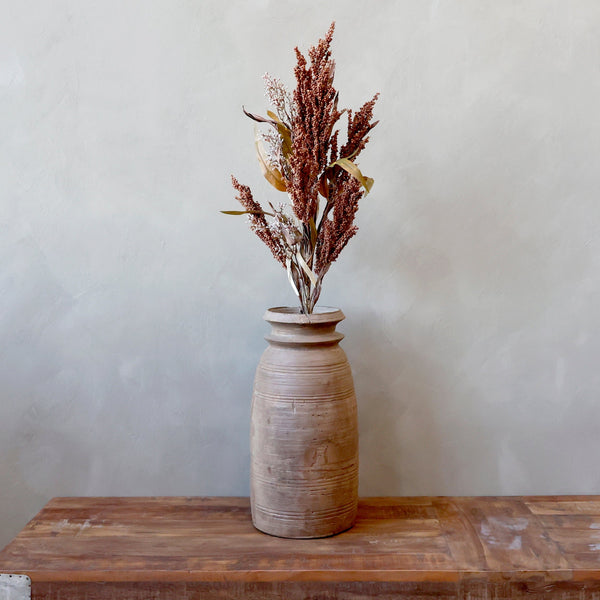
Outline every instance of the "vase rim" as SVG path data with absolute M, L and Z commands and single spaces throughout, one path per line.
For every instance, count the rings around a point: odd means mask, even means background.
M 345 318 L 344 314 L 339 308 L 323 306 L 315 307 L 313 313 L 309 314 L 302 313 L 300 307 L 290 307 L 280 306 L 267 309 L 263 319 L 269 322 L 309 324 L 340 322 Z

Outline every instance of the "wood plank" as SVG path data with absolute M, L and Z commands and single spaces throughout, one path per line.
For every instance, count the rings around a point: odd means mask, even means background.
M 530 511 L 535 514 L 538 521 L 544 528 L 548 537 L 554 542 L 572 571 L 575 577 L 588 576 L 589 571 L 600 572 L 600 500 L 582 497 L 556 498 L 543 498 L 528 498 L 527 504 Z
M 539 499 L 526 501 L 527 506 L 533 514 L 553 515 L 559 515 L 563 514 L 572 515 L 592 515 L 596 516 L 600 515 L 600 500 L 585 499 L 585 497 L 565 498 L 556 497 L 553 499 Z
M 434 500 L 439 526 L 445 537 L 451 554 L 458 568 L 463 571 L 481 572 L 488 568 L 484 549 L 477 532 L 470 521 L 466 518 L 464 512 L 461 508 L 461 500 L 446 498 L 439 498 Z
M 34 598 L 54 599 L 173 598 L 180 600 L 245 597 L 252 598 L 390 598 L 495 598 L 600 598 L 600 497 L 596 496 L 559 497 L 371 498 L 360 500 L 356 527 L 335 537 L 312 540 L 290 540 L 264 535 L 252 527 L 248 498 L 58 498 L 51 501 L 0 554 L 0 572 L 24 573 L 32 577 Z
M 412 500 L 406 503 L 361 503 L 361 512 L 355 529 L 336 537 L 319 540 L 288 540 L 264 535 L 252 528 L 248 499 L 231 499 L 86 498 L 82 499 L 55 499 L 30 523 L 10 547 L 9 555 L 15 559 L 8 565 L 15 573 L 19 567 L 18 557 L 27 557 L 29 573 L 39 580 L 53 580 L 68 572 L 69 578 L 90 581 L 100 576 L 133 580 L 140 577 L 155 580 L 164 576 L 162 570 L 177 573 L 176 578 L 188 580 L 223 579 L 273 579 L 304 577 L 328 578 L 330 570 L 341 571 L 341 579 L 356 579 L 354 572 L 371 571 L 375 578 L 386 578 L 400 563 L 403 571 L 418 570 L 424 573 L 428 565 L 433 572 L 428 578 L 439 579 L 439 567 L 452 571 L 453 566 L 444 538 L 437 526 L 431 502 Z M 37 542 L 32 552 L 31 542 L 34 538 Z M 406 578 L 401 572 L 397 577 Z
M 525 501 L 519 498 L 465 498 L 458 504 L 474 530 L 485 555 L 488 571 L 519 571 L 542 572 L 556 570 L 563 571 L 569 568 L 568 563 L 561 554 L 560 550 L 529 509 Z
M 108 599 L 145 600 L 161 600 L 173 598 L 179 600 L 263 600 L 272 598 L 290 600 L 324 599 L 367 600 L 374 598 L 381 600 L 455 600 L 460 597 L 457 584 L 432 584 L 428 586 L 413 583 L 369 582 L 362 582 L 350 584 L 335 582 L 315 582 L 305 583 L 283 582 L 270 582 L 248 583 L 229 582 L 225 583 L 176 583 L 167 585 L 127 584 L 120 583 L 100 584 L 95 583 L 83 584 L 70 583 L 66 585 L 44 584 L 38 587 L 34 600 L 55 600 L 59 597 L 71 600 L 104 600 Z M 484 596 L 470 596 L 470 600 L 477 600 Z
M 108 583 L 44 583 L 37 586 L 32 600 L 54 600 L 58 598 L 72 600 L 163 600 L 167 599 L 188 600 L 260 600 L 271 599 L 300 600 L 315 599 L 338 600 L 367 600 L 374 598 L 381 600 L 514 600 L 550 600 L 554 598 L 562 600 L 597 600 L 600 596 L 600 586 L 593 582 L 563 582 L 549 583 L 541 581 L 491 583 L 485 579 L 459 583 L 427 583 L 365 582 L 346 583 L 334 582 L 276 582 L 166 583 L 157 584 L 112 582 Z

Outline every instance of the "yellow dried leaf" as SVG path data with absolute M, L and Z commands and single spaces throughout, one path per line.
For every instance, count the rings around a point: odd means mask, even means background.
M 339 166 L 346 171 L 356 179 L 362 184 L 366 191 L 365 195 L 369 193 L 374 183 L 373 179 L 363 175 L 357 165 L 347 158 L 342 158 L 330 164 L 329 167 Z
M 296 253 L 296 257 L 299 264 L 308 276 L 313 286 L 317 284 L 317 278 L 313 271 L 310 268 L 304 259 L 301 253 L 299 251 Z
M 287 188 L 284 177 L 279 170 L 270 164 L 258 133 L 256 131 L 255 140 L 255 144 L 258 158 L 262 173 L 269 183 L 278 190 L 285 192 Z
M 271 111 L 267 111 L 267 115 L 275 122 L 279 134 L 282 139 L 282 151 L 285 158 L 287 159 L 292 152 L 292 143 L 291 132 L 287 126 L 282 122 L 276 114 Z

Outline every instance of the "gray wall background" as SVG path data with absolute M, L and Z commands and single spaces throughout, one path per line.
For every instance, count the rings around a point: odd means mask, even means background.
M 253 149 L 253 127 L 240 110 L 266 111 L 261 78 L 266 70 L 293 86 L 294 44 L 305 50 L 336 20 L 335 57 L 342 106 L 358 107 L 376 91 L 382 92 L 376 113 L 381 120 L 360 163 L 377 182 L 358 214 L 359 231 L 327 276 L 321 303 L 344 308 L 344 346 L 353 367 L 359 403 L 362 495 L 600 493 L 600 235 L 600 4 L 595 0 L 302 1 L 132 0 L 3 0 L 0 24 L 0 547 L 54 495 L 246 495 L 248 491 L 248 432 L 252 378 L 268 328 L 261 318 L 266 306 L 296 303 L 283 271 L 241 218 L 222 216 L 218 210 L 236 208 L 229 173 L 252 186 L 258 200 L 282 200 L 261 177 Z

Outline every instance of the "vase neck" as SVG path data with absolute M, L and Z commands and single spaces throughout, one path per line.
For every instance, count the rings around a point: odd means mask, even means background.
M 291 345 L 331 345 L 336 344 L 343 339 L 344 335 L 336 331 L 337 324 L 345 318 L 341 310 L 335 309 L 323 309 L 316 313 L 305 315 L 294 309 L 279 307 L 280 308 L 269 309 L 263 318 L 271 324 L 272 330 L 265 338 L 269 343 Z

